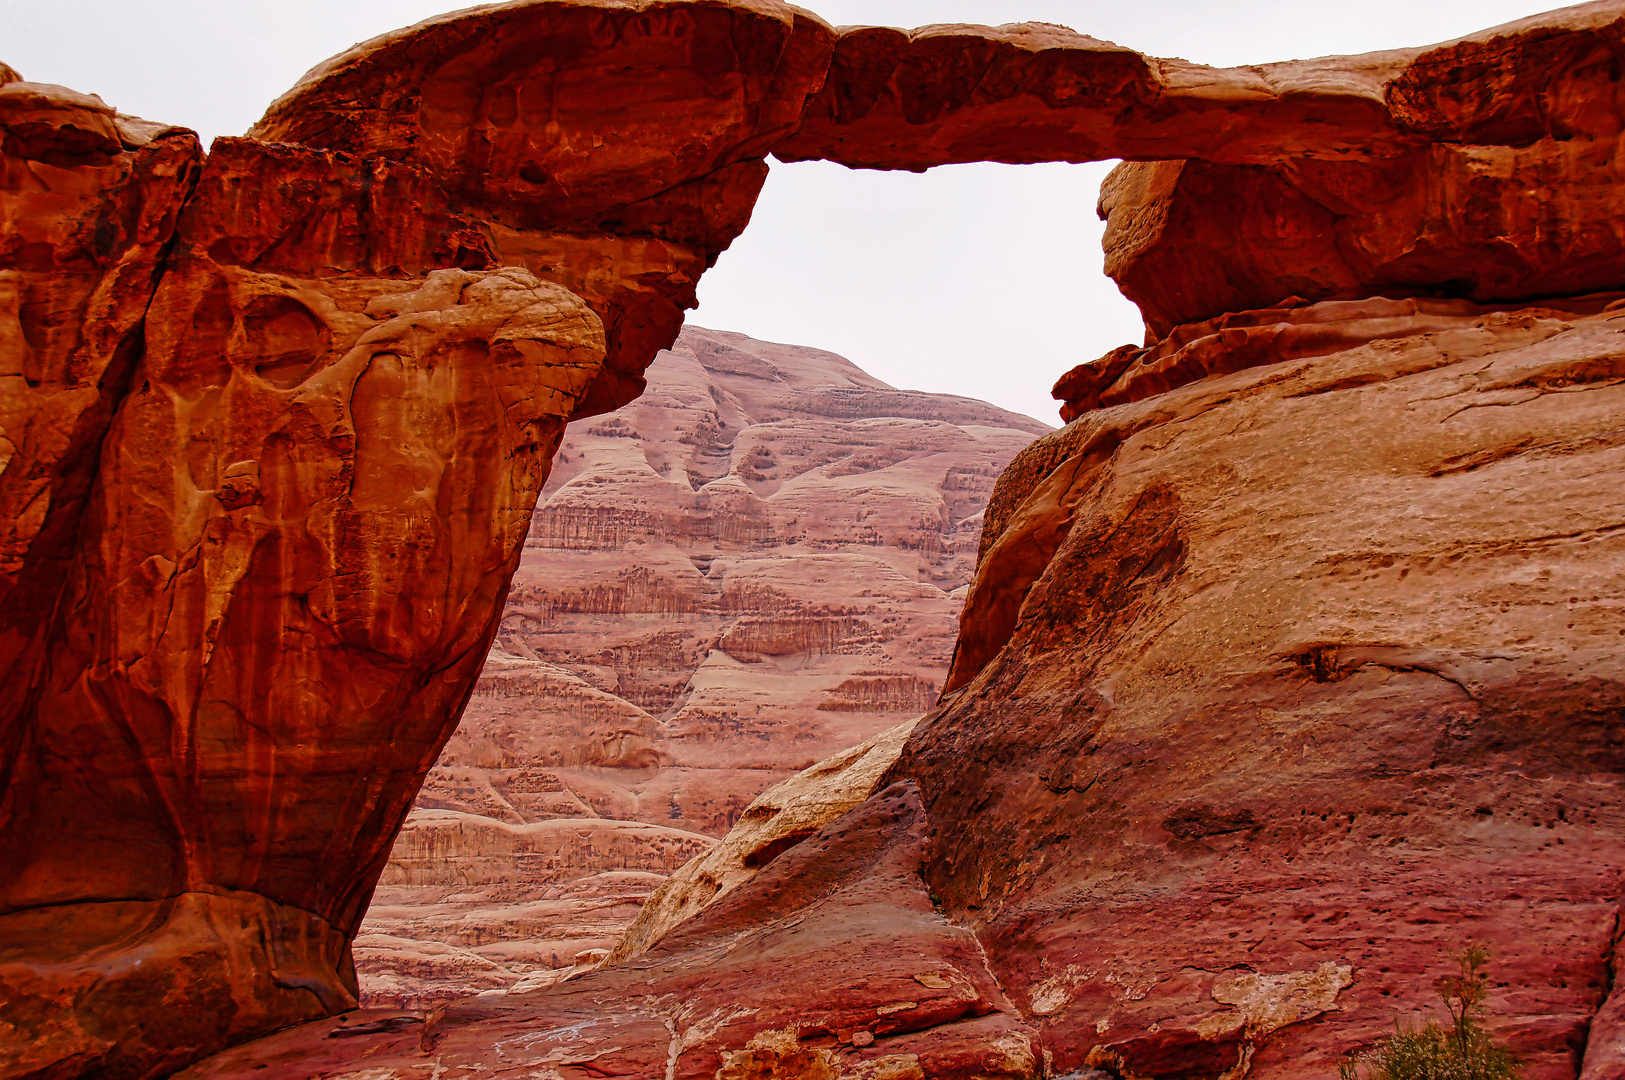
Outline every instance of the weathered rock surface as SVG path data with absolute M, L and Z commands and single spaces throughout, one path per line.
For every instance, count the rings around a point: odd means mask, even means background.
M 755 799 L 722 841 L 686 863 L 646 900 L 636 919 L 605 957 L 605 964 L 617 964 L 647 951 L 672 930 L 744 884 L 780 854 L 809 838 L 830 822 L 869 799 L 879 781 L 897 759 L 916 722 L 911 719 L 778 784 Z
M 1316 1078 L 1431 1003 L 1442 950 L 1477 940 L 1494 952 L 1491 1025 L 1537 1080 L 1617 1072 L 1620 1008 L 1611 994 L 1624 824 L 1610 794 L 1621 782 L 1620 535 L 1615 487 L 1625 395 L 1625 314 L 1575 306 L 1461 314 L 1425 333 L 1356 345 L 1361 319 L 1341 328 L 1342 350 L 1231 370 L 1085 415 L 1026 450 L 1006 472 L 988 515 L 989 540 L 967 610 L 961 655 L 977 632 L 976 594 L 1009 583 L 996 553 L 1020 532 L 1057 538 L 1014 604 L 1019 616 L 964 685 L 916 727 L 890 776 L 920 790 L 932 827 L 921 850 L 888 840 L 877 865 L 907 862 L 951 924 L 974 929 L 1003 993 L 932 1033 L 952 1054 L 928 1059 L 910 1034 L 830 1013 L 860 980 L 869 992 L 889 987 L 889 949 L 843 927 L 893 928 L 896 920 L 834 885 L 783 925 L 768 895 L 845 879 L 827 837 L 863 830 L 896 787 L 788 850 L 638 959 L 479 1010 L 446 1013 L 445 1056 L 425 1056 L 416 1022 L 356 1044 L 384 1066 L 498 1061 L 491 1048 L 521 1030 L 553 1031 L 528 1065 L 639 1074 L 647 1010 L 691 1000 L 690 977 L 730 991 L 729 1009 L 704 997 L 670 1031 L 678 1074 L 867 1076 L 882 1061 L 899 1076 L 1060 1075 L 1091 1069 L 1132 1077 Z M 729 1013 L 783 1000 L 809 968 L 742 968 L 740 939 L 811 950 L 820 980 L 790 1024 L 766 1007 L 744 1019 Z M 247 1049 L 202 1069 L 289 1069 L 334 1060 L 326 1024 Z M 754 910 L 747 938 L 711 936 L 719 920 Z M 1334 325 L 1335 304 L 1297 310 L 1303 325 Z M 926 958 L 944 946 L 899 936 Z M 863 1056 L 821 1040 L 831 1027 Z M 654 996 L 629 1007 L 627 988 Z M 620 988 L 585 1007 L 598 986 Z
M 1127 159 L 1102 189 L 1108 273 L 1144 312 L 1153 342 L 1181 324 L 1286 301 L 1421 296 L 1493 302 L 1616 289 L 1625 278 L 1625 228 L 1614 211 L 1622 178 L 1616 145 L 1625 121 L 1617 96 L 1617 60 L 1625 35 L 1617 2 L 1583 4 L 1431 47 L 1225 70 L 1152 58 L 1054 26 L 842 28 L 829 75 L 794 136 L 773 151 L 786 160 L 821 158 L 860 167 L 919 169 L 951 162 Z
M 1223 69 L 1152 57 L 1050 23 L 1018 23 L 1001 26 L 934 25 L 912 30 L 862 26 L 841 27 L 827 77 L 804 113 L 797 133 L 773 149 L 780 159 L 828 159 L 856 167 L 918 170 L 941 164 L 990 160 L 1011 162 L 1198 159 L 1231 166 L 1299 162 L 1346 163 L 1354 169 L 1432 144 L 1528 147 L 1548 138 L 1604 137 L 1617 127 L 1618 106 L 1607 89 L 1615 82 L 1610 57 L 1621 39 L 1619 4 L 1606 0 L 1531 17 L 1436 46 Z
M 13 748 L 0 833 L 3 1014 L 25 1069 L 59 1064 L 131 1075 L 175 1067 L 226 1040 L 354 1003 L 349 945 L 395 831 L 479 670 L 555 446 L 603 358 L 602 325 L 579 298 L 522 270 L 434 269 L 451 220 L 418 209 L 430 194 L 420 173 L 304 149 L 222 140 L 184 211 L 147 317 L 139 364 L 99 451 L 98 473 L 72 547 L 46 667 L 7 734 Z M 163 1028 L 139 1023 L 141 998 L 194 1002 Z
M 182 205 L 195 182 L 203 157 L 194 135 L 118 115 L 98 99 L 57 86 L 25 82 L 10 68 L 0 67 L 0 465 L 0 630 L 0 683 L 14 687 L 31 685 L 44 658 L 46 628 L 68 572 L 74 537 L 95 474 L 99 447 L 140 354 L 142 322 Z M 15 761 L 26 693 L 0 696 L 0 771 Z
M 353 1001 L 347 944 L 417 787 L 473 688 L 563 424 L 631 400 L 705 268 L 745 223 L 767 153 L 898 169 L 983 159 L 1193 161 L 1124 171 L 1106 194 L 1113 270 L 1165 346 L 1067 381 L 1074 415 L 1122 389 L 1012 468 L 983 569 L 1014 566 L 998 616 L 962 635 L 961 690 L 912 735 L 891 791 L 791 851 L 634 963 L 537 992 L 519 1027 L 459 1025 L 460 1060 L 552 1037 L 557 1071 L 620 1046 L 630 1071 L 1013 1076 L 1096 1063 L 1143 1076 L 1308 1076 L 1419 1000 L 1440 928 L 1489 940 L 1502 957 L 1499 1023 L 1539 1076 L 1608 1076 L 1620 1042 L 1610 981 L 1620 828 L 1607 793 L 1618 785 L 1617 366 L 1613 316 L 1550 298 L 1625 288 L 1617 201 L 1619 0 L 1566 9 L 1432 48 L 1223 71 L 1147 58 L 1052 27 L 835 30 L 776 0 L 532 0 L 445 17 L 358 48 L 303 81 L 247 139 L 221 142 L 198 177 L 191 139 L 0 69 L 7 241 L 0 251 L 5 437 L 0 832 L 0 1014 L 9 1074 L 157 1076 L 224 1044 Z M 1213 322 L 1243 311 L 1406 298 L 1471 301 L 1431 329 L 1324 353 L 1342 314 Z M 734 628 L 718 646 L 743 667 L 848 634 L 771 619 Z M 893 1029 L 861 1028 L 906 977 L 903 956 L 925 958 L 951 1006 L 916 998 Z M 795 500 L 740 471 L 717 535 L 755 543 L 765 502 Z M 697 711 L 673 737 L 696 764 L 722 765 L 730 719 Z M 618 1044 L 576 1045 L 592 1019 L 619 1010 Z M 328 1059 L 388 1049 L 361 1036 L 320 1046 Z M 850 1031 L 859 1058 L 801 1038 Z M 1372 314 L 1420 327 L 1436 308 Z
M 1621 519 L 1615 483 L 1625 398 L 1625 322 L 1602 299 L 1560 308 L 1410 316 L 1432 321 L 1399 338 L 1372 312 L 1402 303 L 1328 304 L 1236 320 L 1342 335 L 1335 353 L 1261 362 L 1246 338 L 1214 344 L 1215 374 L 1082 415 L 1063 431 L 1039 440 L 1008 469 L 989 510 L 985 553 L 962 623 L 960 689 L 918 727 L 893 774 L 915 778 L 937 823 L 926 878 L 950 915 L 978 929 L 1000 979 L 1064 1070 L 1099 1064 L 1133 1075 L 1325 1076 L 1341 1054 L 1390 1031 L 1393 1017 L 1428 1007 L 1442 949 L 1479 940 L 1493 949 L 1492 1025 L 1539 1077 L 1575 1077 L 1588 1043 L 1614 1039 L 1598 1010 L 1609 991 L 1625 821 L 1608 795 L 1621 780 Z
M 355 946 L 364 1005 L 419 1008 L 466 994 L 534 982 L 588 950 L 611 947 L 650 890 L 710 843 L 693 834 L 723 835 L 765 788 L 930 708 L 948 667 L 962 590 L 973 572 L 981 512 L 999 470 L 1046 425 L 968 399 L 896 390 L 831 353 L 690 327 L 650 370 L 649 391 L 619 415 L 570 428 L 532 525 L 499 635 L 461 723 L 429 774 Z M 677 837 L 634 863 L 595 857 L 542 873 L 523 859 L 487 858 L 487 839 L 536 822 L 555 823 L 592 852 L 631 821 L 661 828 L 635 833 Z M 468 828 L 440 829 L 435 859 L 399 854 L 444 811 L 458 811 Z M 780 814 L 754 824 L 769 833 L 795 818 L 804 837 L 812 817 Z M 840 812 L 868 797 L 865 785 L 835 798 Z M 823 798 L 816 825 L 834 816 Z
M 804 101 L 822 82 L 835 32 L 819 19 L 780 0 L 704 0 L 565 3 L 531 0 L 454 13 L 366 42 L 316 68 L 272 106 L 250 135 L 413 165 L 435 176 L 450 206 L 473 209 L 486 224 L 472 244 L 501 263 L 522 265 L 584 297 L 604 322 L 609 359 L 577 410 L 583 416 L 625 405 L 643 391 L 643 369 L 675 339 L 700 277 L 745 226 L 767 171 L 764 156 L 797 125 Z

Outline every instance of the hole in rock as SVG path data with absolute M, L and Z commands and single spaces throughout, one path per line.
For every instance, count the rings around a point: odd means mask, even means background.
M 775 165 L 751 230 L 704 280 L 701 305 L 672 349 L 655 359 L 644 395 L 618 411 L 570 425 L 535 513 L 494 647 L 461 724 L 428 777 L 383 877 L 355 951 L 368 1005 L 417 1008 L 574 966 L 576 954 L 612 946 L 656 885 L 740 824 L 742 840 L 693 878 L 692 895 L 714 899 L 817 831 L 793 793 L 748 810 L 757 795 L 815 765 L 804 784 L 838 785 L 860 762 L 864 743 L 924 714 L 942 689 L 979 543 L 983 510 L 1006 463 L 1054 422 L 1048 390 L 1059 371 L 1142 334 L 1137 315 L 1102 276 L 1095 188 L 1107 167 L 956 167 L 919 176 Z M 818 233 L 839 212 L 874 242 L 857 256 Z M 801 310 L 800 321 L 770 321 L 762 308 L 768 293 L 785 292 L 779 313 Z M 838 297 L 788 294 L 811 279 L 834 280 Z M 811 201 L 777 224 L 770 200 Z M 820 196 L 797 179 L 820 175 L 840 185 Z M 730 298 L 730 273 L 751 286 Z M 1085 295 L 1098 277 L 1102 303 Z
M 303 304 L 289 296 L 263 296 L 252 300 L 242 313 L 243 332 L 248 340 L 255 342 L 256 354 L 264 358 L 255 365 L 256 374 L 279 389 L 292 389 L 310 375 L 319 358 L 328 348 L 330 334 L 325 325 Z
M 801 830 L 777 838 L 748 854 L 743 860 L 745 867 L 757 869 L 764 867 L 782 854 L 815 834 L 812 830 Z

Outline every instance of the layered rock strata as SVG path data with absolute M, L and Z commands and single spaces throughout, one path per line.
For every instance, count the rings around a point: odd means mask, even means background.
M 597 818 L 556 817 L 515 825 L 478 815 L 442 810 L 414 811 L 398 836 L 354 946 L 362 1002 L 372 1007 L 430 1007 L 478 993 L 530 986 L 564 975 L 583 954 L 604 955 L 638 913 L 646 897 L 664 882 L 670 870 L 711 849 L 713 838 L 657 825 Z
M 998 472 L 1046 425 L 967 399 L 894 389 L 831 353 L 690 327 L 650 369 L 646 395 L 616 416 L 571 426 L 535 515 L 493 650 L 463 718 L 426 780 L 354 946 L 364 1004 L 426 1007 L 475 992 L 534 985 L 573 966 L 577 954 L 611 948 L 652 889 L 744 816 L 769 832 L 805 813 L 767 815 L 757 795 L 804 767 L 928 710 L 943 685 L 963 590 L 973 572 L 982 511 Z M 543 866 L 509 839 L 543 823 L 582 848 L 582 859 Z M 437 836 L 433 858 L 422 858 L 420 842 Z M 868 796 L 842 795 L 842 810 Z
M 982 512 L 999 472 L 1046 425 L 974 400 L 894 389 L 831 353 L 691 327 L 652 370 L 646 396 L 614 416 L 572 426 L 535 515 L 496 640 L 504 655 L 475 689 L 464 724 L 448 743 L 422 794 L 421 805 L 488 814 L 514 822 L 583 811 L 721 836 L 764 788 L 929 708 L 940 691 L 955 632 L 960 591 L 973 574 Z M 542 776 L 574 795 L 567 805 L 532 787 Z M 479 770 L 508 807 L 471 786 Z
M 1140 1075 L 1301 1075 L 1388 1026 L 1382 1000 L 1416 1001 L 1440 920 L 1479 930 L 1507 957 L 1506 1034 L 1543 1075 L 1611 1075 L 1610 982 L 1616 823 L 1596 792 L 1617 783 L 1611 501 L 1615 348 L 1608 317 L 1551 298 L 1622 287 L 1617 205 L 1619 2 L 1585 4 L 1432 48 L 1223 71 L 1145 57 L 1053 27 L 834 29 L 774 0 L 529 0 L 445 17 L 361 47 L 321 68 L 201 169 L 189 138 L 0 69 L 6 214 L 4 348 L 7 711 L 0 715 L 0 976 L 9 1074 L 156 1076 L 227 1042 L 350 1002 L 348 940 L 415 790 L 473 687 L 562 424 L 632 399 L 703 270 L 745 223 L 768 153 L 898 169 L 984 159 L 1188 161 L 1122 172 L 1106 194 L 1114 269 L 1160 343 L 1185 324 L 1304 301 L 1468 299 L 1470 323 L 1298 360 L 1188 353 L 1202 373 L 1145 371 L 1142 397 L 1087 414 L 1012 470 L 1006 509 L 1034 538 L 1008 639 L 910 739 L 891 792 L 751 884 L 795 906 L 826 900 L 767 932 L 774 907 L 742 886 L 625 975 L 591 974 L 539 999 L 526 1023 L 620 1008 L 632 1070 L 970 1075 L 1097 1067 Z M 769 944 L 731 954 L 733 987 L 763 986 L 749 1022 L 630 998 L 636 986 L 662 986 L 697 1009 L 730 919 L 755 920 Z M 873 977 L 808 1006 L 809 972 L 872 951 Z M 892 998 L 902 962 L 863 928 L 887 928 L 933 966 L 912 978 L 946 996 Z M 772 657 L 778 629 L 742 631 L 739 649 Z M 909 1000 L 895 1027 L 846 1027 Z M 465 1015 L 466 1051 L 497 1030 Z M 1216 235 L 1189 214 L 1236 219 Z

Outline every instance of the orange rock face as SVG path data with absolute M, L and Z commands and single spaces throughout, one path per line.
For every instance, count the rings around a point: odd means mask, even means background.
M 478 687 L 466 727 L 450 743 L 441 764 L 514 770 L 543 765 L 598 813 L 721 835 L 755 794 L 800 769 L 927 709 L 936 698 L 952 645 L 960 589 L 970 581 L 983 507 L 999 472 L 1046 425 L 969 399 L 896 390 L 830 353 L 691 328 L 659 362 L 650 394 L 615 417 L 573 427 L 535 518 L 497 640 L 507 652 L 564 665 L 582 681 L 619 701 L 568 706 L 566 726 L 539 728 L 523 713 L 524 691 Z M 560 712 L 542 697 L 530 711 Z M 426 798 L 443 798 L 431 779 Z
M 358 46 L 317 68 L 271 108 L 250 135 L 416 165 L 437 177 L 451 206 L 476 208 L 486 224 L 486 238 L 501 262 L 522 265 L 584 297 L 604 322 L 609 360 L 579 407 L 579 416 L 606 411 L 634 399 L 643 390 L 642 370 L 675 338 L 700 276 L 744 228 L 766 174 L 765 155 L 799 120 L 804 100 L 823 79 L 835 33 L 815 16 L 777 0 L 705 0 L 677 3 L 561 3 L 534 1 L 444 16 Z
M 161 1055 L 354 1002 L 348 947 L 395 829 L 476 676 L 563 424 L 603 362 L 602 326 L 579 298 L 522 270 L 431 270 L 451 222 L 417 213 L 423 177 L 407 167 L 377 168 L 315 151 L 240 142 L 215 151 L 177 228 L 176 244 L 147 316 L 144 353 L 106 439 L 49 647 L 49 663 L 18 729 L 0 850 L 8 938 L 7 1017 L 41 1063 L 66 1057 L 117 1069 L 129 1054 Z M 135 992 L 232 1003 L 188 1012 L 185 1022 L 132 1048 L 118 999 Z M 94 940 L 110 931 L 139 943 L 112 971 L 62 941 Z M 325 276 L 334 261 L 356 266 L 343 278 Z
M 30 685 L 42 660 L 47 624 L 66 577 L 72 544 L 97 466 L 98 448 L 141 352 L 141 325 L 180 211 L 201 167 L 201 152 L 192 134 L 117 115 L 99 100 L 60 87 L 29 83 L 0 66 L 0 297 L 0 548 L 0 681 L 13 687 Z M 15 759 L 25 693 L 0 697 L 0 742 L 7 765 Z

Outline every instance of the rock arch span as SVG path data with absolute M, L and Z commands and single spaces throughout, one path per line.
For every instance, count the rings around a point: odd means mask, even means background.
M 0 939 L 8 1075 L 161 1075 L 229 1043 L 347 1006 L 354 990 L 346 946 L 417 785 L 455 723 L 488 646 L 529 513 L 564 424 L 632 400 L 648 361 L 674 338 L 698 278 L 747 223 L 768 155 L 916 171 L 949 162 L 1130 160 L 1104 191 L 1109 266 L 1159 341 L 1234 311 L 1413 296 L 1493 307 L 1625 286 L 1625 229 L 1616 210 L 1622 5 L 1605 0 L 1429 48 L 1223 71 L 1148 57 L 1053 26 L 837 29 L 776 0 L 525 0 L 442 17 L 362 45 L 311 72 L 245 138 L 219 140 L 206 160 L 190 133 L 118 115 L 98 100 L 0 71 L 7 237 L 0 254 L 0 417 L 6 437 L 0 544 Z M 1109 401 L 1120 376 L 1158 387 L 1228 368 L 1162 345 L 1072 377 L 1063 393 L 1076 413 Z M 919 845 L 908 792 L 893 792 L 877 827 Z M 1180 511 L 1171 494 L 1145 503 L 1145 529 L 1166 532 Z M 958 682 L 977 677 L 1004 641 L 992 640 Z M 946 892 L 960 915 L 979 905 L 958 885 Z M 1168 545 L 1156 573 L 1176 573 L 1182 554 Z M 908 758 L 931 769 L 940 741 Z

